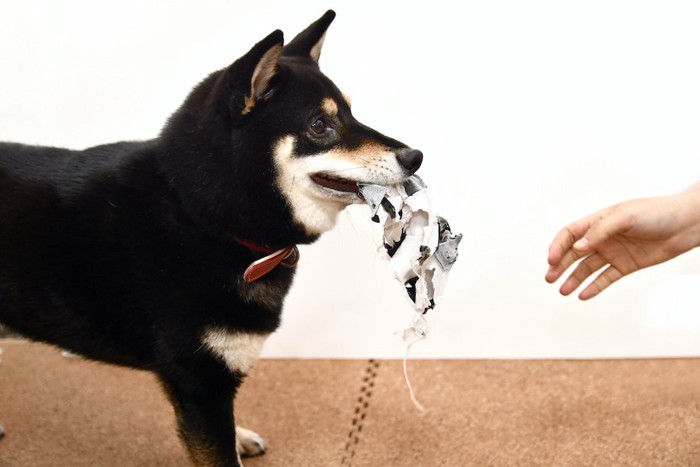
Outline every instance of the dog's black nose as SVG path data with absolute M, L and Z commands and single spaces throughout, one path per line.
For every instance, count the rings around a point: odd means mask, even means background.
M 416 172 L 420 168 L 423 158 L 423 153 L 419 150 L 412 149 L 402 153 L 397 156 L 399 162 L 406 170 L 412 174 Z

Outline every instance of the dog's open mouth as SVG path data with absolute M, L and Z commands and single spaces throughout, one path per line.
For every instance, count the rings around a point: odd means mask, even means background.
M 350 180 L 337 177 L 326 174 L 319 173 L 311 176 L 311 179 L 317 184 L 325 188 L 341 192 L 358 194 L 358 190 L 357 181 Z

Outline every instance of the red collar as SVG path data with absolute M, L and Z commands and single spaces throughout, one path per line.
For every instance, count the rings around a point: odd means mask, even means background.
M 234 236 L 233 238 L 236 242 L 252 251 L 257 253 L 270 254 L 276 251 L 278 251 L 271 248 L 266 245 L 258 244 L 251 241 L 245 240 L 239 238 Z
M 236 242 L 254 252 L 267 255 L 251 263 L 244 272 L 243 277 L 247 283 L 251 283 L 266 275 L 279 265 L 288 268 L 294 268 L 300 259 L 299 251 L 295 245 L 275 250 L 265 245 L 256 244 L 256 243 L 234 237 Z

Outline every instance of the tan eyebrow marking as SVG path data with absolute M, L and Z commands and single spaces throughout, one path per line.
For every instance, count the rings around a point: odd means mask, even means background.
M 348 107 L 351 107 L 352 105 L 350 97 L 345 93 L 342 93 L 342 96 L 346 103 L 347 103 Z
M 324 112 L 329 115 L 333 116 L 337 116 L 338 112 L 338 105 L 332 98 L 328 97 L 323 99 L 321 107 Z

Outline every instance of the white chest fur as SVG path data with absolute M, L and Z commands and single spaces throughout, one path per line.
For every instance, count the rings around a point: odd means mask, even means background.
M 217 328 L 211 328 L 206 331 L 202 339 L 205 346 L 218 357 L 222 359 L 231 371 L 246 374 L 250 371 L 260 354 L 263 345 L 268 336 L 267 334 L 258 334 L 242 332 L 232 332 Z

